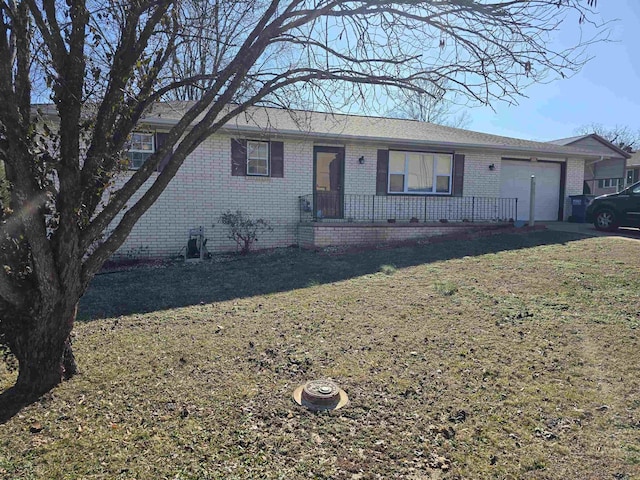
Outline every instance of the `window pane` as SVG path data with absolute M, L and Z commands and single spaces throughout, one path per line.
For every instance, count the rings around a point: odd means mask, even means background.
M 441 193 L 449 193 L 449 181 L 450 177 L 448 176 L 437 176 L 437 179 L 436 192 Z
M 264 175 L 268 175 L 268 164 L 266 160 L 258 159 L 249 159 L 248 162 L 248 171 L 247 169 L 248 174 Z
M 135 150 L 141 150 L 141 145 L 142 141 L 141 139 L 141 135 L 139 134 L 134 133 L 133 135 L 132 133 L 131 144 L 130 149 Z
M 403 192 L 404 190 L 404 175 L 400 174 L 391 174 L 390 177 L 389 191 L 392 192 Z
M 267 159 L 268 157 L 268 144 L 265 142 L 248 142 L 247 146 L 248 150 L 248 158 L 252 158 Z
M 259 143 L 256 153 L 258 158 L 266 159 L 268 155 L 268 145 L 265 143 L 261 143 L 260 145 Z
M 409 158 L 408 173 L 408 191 L 415 192 L 431 192 L 433 189 L 433 157 L 429 155 L 410 154 Z
M 316 157 L 316 190 L 323 191 L 335 191 L 338 189 L 339 177 L 340 173 L 338 171 L 340 162 L 337 157 L 337 153 L 325 152 L 317 152 Z
M 389 161 L 389 172 L 398 173 L 404 173 L 405 169 L 405 152 L 397 152 L 391 151 Z
M 255 158 L 256 154 L 256 150 L 257 146 L 254 142 L 247 142 L 247 157 L 250 158 Z
M 451 175 L 451 169 L 452 163 L 450 155 L 437 155 L 437 175 Z
M 268 142 L 247 141 L 247 175 L 269 175 L 268 146 Z
M 133 133 L 131 137 L 131 145 L 129 149 L 137 151 L 153 151 L 153 135 L 151 134 Z
M 129 162 L 129 169 L 137 169 L 141 167 L 144 163 L 147 158 L 151 155 L 150 153 L 138 152 L 128 152 Z

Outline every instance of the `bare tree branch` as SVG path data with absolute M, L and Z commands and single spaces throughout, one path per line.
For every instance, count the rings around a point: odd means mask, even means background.
M 10 200 L 1 220 L 16 227 L 0 243 L 3 261 L 15 274 L 0 275 L 0 297 L 16 306 L 29 297 L 29 306 L 15 310 L 22 323 L 0 319 L 0 337 L 11 338 L 22 368 L 19 383 L 25 389 L 32 376 L 39 393 L 58 382 L 64 366 L 42 358 L 61 358 L 73 325 L 77 301 L 102 263 L 121 246 L 137 221 L 157 200 L 190 153 L 239 114 L 266 104 L 303 107 L 316 100 L 329 110 L 339 103 L 364 103 L 371 91 L 390 100 L 398 90 L 428 94 L 434 84 L 467 101 L 488 104 L 498 101 L 517 102 L 527 85 L 574 73 L 588 60 L 584 50 L 599 34 L 558 52 L 550 48 L 552 36 L 566 18 L 592 30 L 594 0 L 402 0 L 384 3 L 376 0 L 83 0 L 0 0 L 0 160 L 5 160 Z M 158 100 L 190 99 L 183 116 L 171 127 L 162 146 L 134 172 L 123 172 L 127 139 Z M 160 173 L 156 169 L 167 154 L 171 157 Z M 51 104 L 32 109 L 31 100 Z M 118 187 L 104 194 L 116 179 Z M 34 357 L 42 349 L 48 354 Z

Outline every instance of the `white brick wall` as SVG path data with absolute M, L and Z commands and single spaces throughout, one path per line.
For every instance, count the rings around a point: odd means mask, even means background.
M 377 148 L 373 146 L 351 144 L 346 146 L 345 151 L 346 162 L 345 165 L 345 194 L 376 195 L 377 154 Z M 365 159 L 365 164 L 359 164 L 358 160 L 363 155 Z
M 498 154 L 493 154 L 484 152 L 462 151 L 456 153 L 461 153 L 465 154 L 465 162 L 463 196 L 490 197 L 500 197 L 500 174 L 501 156 Z M 488 166 L 494 164 L 495 170 L 490 170 Z
M 313 147 L 311 143 L 298 140 L 288 140 L 284 142 L 284 178 L 231 176 L 230 136 L 215 135 L 201 144 L 188 158 L 158 200 L 139 221 L 118 253 L 122 254 L 143 252 L 153 256 L 177 255 L 186 244 L 189 228 L 204 226 L 209 251 L 235 250 L 235 243 L 227 237 L 227 227 L 218 223 L 219 215 L 228 210 L 240 210 L 254 218 L 263 218 L 270 221 L 273 230 L 258 237 L 257 248 L 291 245 L 297 242 L 297 227 L 299 216 L 297 196 L 311 193 L 312 183 Z M 156 175 L 144 186 L 149 187 Z
M 313 185 L 313 144 L 312 140 L 284 139 L 284 178 L 231 176 L 230 135 L 215 135 L 199 146 L 185 162 L 156 203 L 140 220 L 118 253 L 145 254 L 152 256 L 178 255 L 186 244 L 189 228 L 204 226 L 210 252 L 234 250 L 236 244 L 227 238 L 227 228 L 216 221 L 225 210 L 241 210 L 255 218 L 264 218 L 271 223 L 273 230 L 260 236 L 256 248 L 265 248 L 297 244 L 299 216 L 298 196 L 311 194 Z M 345 194 L 375 195 L 376 190 L 377 147 L 363 144 L 346 144 L 345 149 Z M 464 196 L 498 197 L 500 190 L 500 155 L 465 151 L 465 163 Z M 567 165 L 567 195 L 582 192 L 583 161 L 570 159 Z M 364 165 L 357 162 L 360 155 L 365 157 Z M 493 162 L 495 170 L 488 170 Z M 154 174 L 147 186 L 156 178 Z
M 584 161 L 575 159 L 567 159 L 567 164 L 566 183 L 564 205 L 564 220 L 566 221 L 571 214 L 571 203 L 569 197 L 571 195 L 579 195 L 583 193 L 584 173 Z

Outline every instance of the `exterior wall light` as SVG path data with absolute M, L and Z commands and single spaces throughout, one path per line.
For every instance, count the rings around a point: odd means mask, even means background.
M 495 169 L 495 163 L 494 165 L 493 163 L 488 166 L 488 167 L 490 171 L 494 171 Z
M 358 160 L 359 164 L 364 164 L 365 162 L 365 158 L 364 156 L 360 156 Z

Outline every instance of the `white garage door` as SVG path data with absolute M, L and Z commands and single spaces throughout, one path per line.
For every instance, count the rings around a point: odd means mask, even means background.
M 548 221 L 554 221 L 558 220 L 561 168 L 560 164 L 522 161 L 512 161 L 502 160 L 501 165 L 501 198 L 518 198 L 518 220 L 529 220 L 530 186 L 531 176 L 535 174 L 536 180 L 535 220 Z

